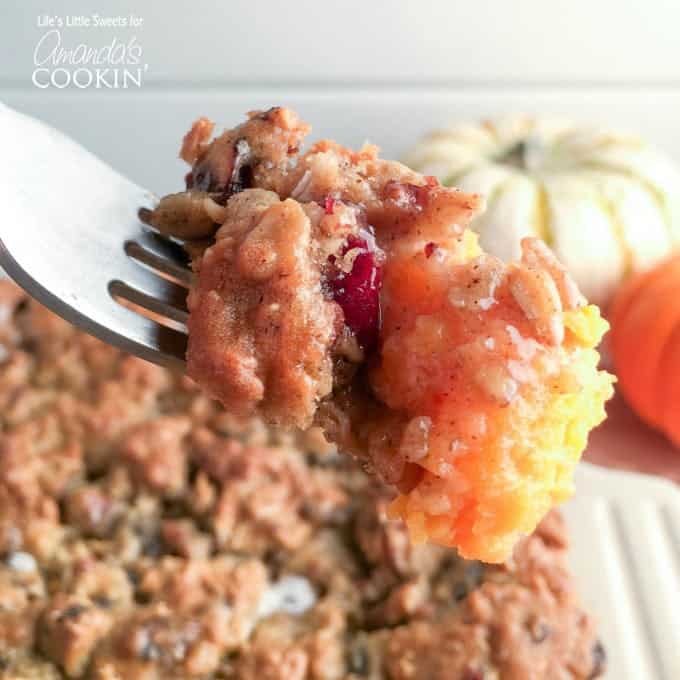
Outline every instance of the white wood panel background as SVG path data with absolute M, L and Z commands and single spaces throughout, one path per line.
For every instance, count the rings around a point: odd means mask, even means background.
M 397 156 L 427 129 L 446 122 L 516 112 L 559 114 L 636 130 L 680 158 L 680 0 L 470 0 L 461 3 L 454 0 L 312 0 L 195 0 L 191 2 L 143 2 L 128 0 L 0 0 L 0 97 L 7 103 L 60 127 L 140 184 L 160 193 L 178 186 L 183 170 L 176 156 L 179 139 L 194 118 L 203 114 L 230 126 L 247 110 L 281 103 L 296 107 L 314 126 L 314 133 L 357 146 L 367 139 L 380 145 L 388 156 Z M 92 89 L 38 90 L 31 82 L 34 47 L 47 28 L 37 26 L 39 15 L 93 15 L 142 17 L 142 28 L 62 28 L 62 41 L 67 48 L 81 42 L 100 47 L 114 38 L 124 42 L 134 35 L 149 66 L 141 89 L 98 91 Z
M 680 6 L 677 0 L 390 0 L 209 0 L 141 2 L 137 0 L 3 0 L 4 46 L 15 59 L 3 59 L 1 66 L 4 78 L 22 80 L 31 71 L 28 57 L 42 31 L 34 21 L 40 13 L 135 14 L 145 19 L 141 29 L 135 30 L 150 65 L 149 75 L 155 82 L 284 83 L 385 83 L 424 82 L 441 84 L 529 82 L 536 83 L 679 83 L 678 42 Z M 97 35 L 123 37 L 122 29 L 68 29 L 74 42 Z
M 245 111 L 277 104 L 292 105 L 313 124 L 313 136 L 330 137 L 357 147 L 367 139 L 380 145 L 386 157 L 397 157 L 424 131 L 453 119 L 472 119 L 481 116 L 527 111 L 567 115 L 586 121 L 613 121 L 622 126 L 637 130 L 674 152 L 680 161 L 680 90 L 669 88 L 640 92 L 629 90 L 571 89 L 567 92 L 557 89 L 525 89 L 457 91 L 388 89 L 376 91 L 368 89 L 344 90 L 251 89 L 247 90 L 195 89 L 149 90 L 138 93 L 112 92 L 105 96 L 87 93 L 53 93 L 47 102 L 43 92 L 14 90 L 4 94 L 5 103 L 44 119 L 68 133 L 141 185 L 158 193 L 177 190 L 187 169 L 177 157 L 180 139 L 193 119 L 202 113 L 225 125 L 240 121 Z

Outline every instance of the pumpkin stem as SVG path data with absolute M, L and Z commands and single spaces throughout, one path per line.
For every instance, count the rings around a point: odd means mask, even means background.
M 498 162 L 518 168 L 522 170 L 527 170 L 526 159 L 526 155 L 527 147 L 526 140 L 521 140 L 502 153 L 497 158 Z

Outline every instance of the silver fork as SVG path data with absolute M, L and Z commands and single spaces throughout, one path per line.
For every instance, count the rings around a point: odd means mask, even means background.
M 140 221 L 138 210 L 154 206 L 155 197 L 126 179 L 65 135 L 37 120 L 12 110 L 0 103 L 0 264 L 12 278 L 32 296 L 61 317 L 104 341 L 150 361 L 167 366 L 183 366 L 186 349 L 187 288 L 192 280 L 187 258 L 180 244 L 159 235 Z

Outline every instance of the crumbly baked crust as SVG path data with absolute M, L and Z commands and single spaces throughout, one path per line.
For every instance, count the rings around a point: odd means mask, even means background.
M 326 445 L 316 431 L 294 440 L 253 420 L 236 419 L 206 397 L 188 379 L 126 355 L 68 326 L 4 280 L 0 291 L 0 679 L 47 680 L 82 677 L 88 680 L 263 680 L 521 680 L 545 678 L 593 679 L 604 669 L 604 655 L 591 619 L 581 610 L 565 565 L 566 537 L 560 516 L 551 513 L 504 565 L 492 566 L 461 560 L 453 550 L 429 545 L 411 546 L 404 524 L 384 519 L 391 494 Z

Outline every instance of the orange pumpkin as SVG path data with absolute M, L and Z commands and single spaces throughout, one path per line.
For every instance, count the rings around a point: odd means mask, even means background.
M 680 252 L 664 260 L 653 268 L 631 279 L 619 292 L 612 305 L 609 316 L 611 327 L 609 342 L 620 388 L 631 407 L 650 425 L 662 431 L 676 444 L 680 446 Z

